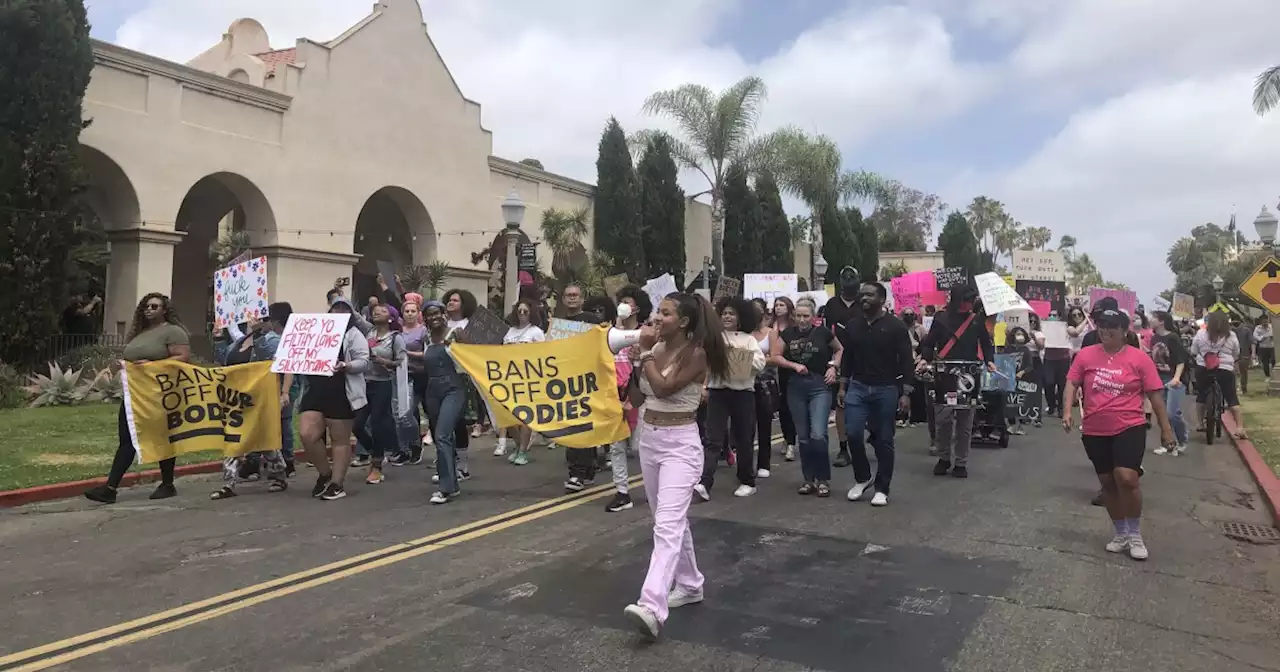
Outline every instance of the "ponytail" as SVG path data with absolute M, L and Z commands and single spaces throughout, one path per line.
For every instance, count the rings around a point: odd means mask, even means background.
M 677 303 L 677 313 L 680 317 L 689 319 L 687 330 L 689 339 L 693 345 L 702 349 L 705 355 L 710 373 L 715 376 L 722 377 L 728 374 L 728 348 L 720 321 L 712 305 L 704 298 L 695 294 L 676 293 L 666 297 Z

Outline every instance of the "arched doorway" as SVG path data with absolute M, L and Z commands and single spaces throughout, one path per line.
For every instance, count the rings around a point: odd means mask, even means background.
M 73 301 L 100 297 L 105 301 L 98 305 L 88 322 L 81 321 L 77 326 L 67 325 L 69 313 L 65 312 L 61 331 L 69 335 L 59 338 L 61 343 L 51 344 L 52 351 L 63 351 L 85 341 L 85 334 L 79 333 L 91 323 L 93 335 L 105 333 L 117 336 L 119 316 L 131 314 L 133 309 L 132 300 L 136 292 L 135 274 L 122 267 L 130 262 L 130 258 L 112 259 L 109 233 L 140 227 L 140 209 L 138 197 L 132 182 L 120 165 L 101 150 L 82 143 L 79 148 L 80 162 L 87 178 L 87 187 L 80 197 L 85 206 L 76 234 L 68 277 L 69 289 Z M 116 319 L 107 319 L 105 302 L 111 302 Z
M 380 189 L 370 196 L 363 206 L 357 218 L 353 253 L 362 256 L 354 270 L 351 296 L 359 308 L 377 291 L 378 261 L 390 263 L 399 271 L 410 265 L 425 263 L 435 258 L 437 241 L 434 227 L 427 209 L 415 195 L 401 187 L 388 186 Z
M 276 226 L 273 212 L 266 198 L 258 187 L 244 177 L 233 173 L 222 172 L 209 175 L 197 181 L 188 191 L 178 211 L 176 229 L 187 234 L 174 249 L 171 297 L 175 308 L 191 334 L 193 351 L 208 356 L 212 349 L 209 338 L 212 327 L 212 275 L 217 268 L 240 252 L 250 250 L 275 232 Z

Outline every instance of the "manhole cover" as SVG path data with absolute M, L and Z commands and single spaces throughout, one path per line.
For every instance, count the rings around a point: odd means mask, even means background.
M 1280 531 L 1273 527 L 1266 527 L 1259 525 L 1235 522 L 1222 522 L 1221 526 L 1223 533 L 1227 536 L 1239 540 L 1257 543 L 1271 543 L 1280 542 Z

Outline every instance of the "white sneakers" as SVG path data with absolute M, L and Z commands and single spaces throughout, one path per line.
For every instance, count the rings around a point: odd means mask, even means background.
M 757 488 L 753 486 L 743 484 L 738 486 L 738 488 L 733 493 L 735 497 L 747 497 L 753 495 L 757 492 Z
M 632 623 L 635 628 L 643 635 L 650 640 L 656 640 L 661 630 L 661 625 L 654 614 L 648 609 L 637 604 L 630 604 L 624 610 L 624 614 Z
M 857 483 L 848 491 L 847 495 L 848 501 L 856 501 L 860 500 L 868 489 L 872 487 L 873 481 L 871 480 L 867 480 L 869 481 Z
M 676 587 L 668 594 L 668 608 L 673 609 L 685 606 L 691 604 L 699 603 L 704 600 L 704 596 L 701 591 L 695 592 L 687 592 L 684 588 Z
M 1129 538 L 1127 535 L 1116 534 L 1111 541 L 1106 544 L 1105 550 L 1112 553 L 1119 553 L 1124 551 L 1128 548 Z
M 784 452 L 784 457 L 785 461 L 794 461 L 796 454 L 796 446 L 792 444 L 788 444 Z
M 706 487 L 699 483 L 694 486 L 693 489 L 694 491 L 701 500 L 705 502 L 710 500 L 710 495 Z
M 771 474 L 770 470 L 766 469 L 758 469 L 756 475 L 757 478 L 769 478 Z
M 1113 553 L 1120 553 L 1127 550 L 1130 558 L 1141 561 L 1148 559 L 1149 553 L 1144 541 L 1140 536 L 1136 536 L 1116 535 L 1105 547 L 1106 551 Z
M 876 492 L 871 501 L 872 506 L 880 507 L 885 506 L 889 503 L 888 495 L 882 492 Z
M 505 456 L 507 448 L 507 443 L 509 439 L 505 437 L 498 438 L 496 447 L 492 455 L 499 457 Z

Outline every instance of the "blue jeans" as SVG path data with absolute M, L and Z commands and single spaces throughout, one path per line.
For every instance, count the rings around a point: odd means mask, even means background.
M 1168 380 L 1164 392 L 1164 400 L 1170 424 L 1179 445 L 1185 445 L 1188 441 L 1188 432 L 1182 409 L 1183 400 L 1186 394 L 1186 388 L 1183 384 L 1177 387 L 1168 387 Z
M 291 412 L 281 416 L 281 437 L 282 441 L 281 450 L 282 456 L 287 460 L 292 461 L 294 458 L 294 441 L 293 416 Z
M 831 392 L 821 376 L 813 374 L 802 376 L 792 373 L 787 382 L 787 401 L 794 421 L 803 477 L 806 483 L 831 481 L 831 471 L 828 444 L 828 417 L 831 407 Z
M 429 384 L 425 395 L 429 419 L 435 428 L 434 438 L 437 455 L 437 473 L 439 477 L 439 493 L 452 494 L 459 490 L 457 475 L 456 432 L 466 404 L 466 395 L 463 387 L 453 384 L 443 385 Z
M 865 449 L 865 432 L 869 429 L 873 436 L 872 443 L 877 461 L 877 470 L 875 476 L 875 490 L 888 496 L 894 467 L 895 450 L 894 446 L 895 420 L 899 394 L 897 386 L 869 386 L 856 381 L 849 381 L 845 401 L 846 428 L 855 480 L 859 483 L 866 483 L 872 479 L 871 467 Z

